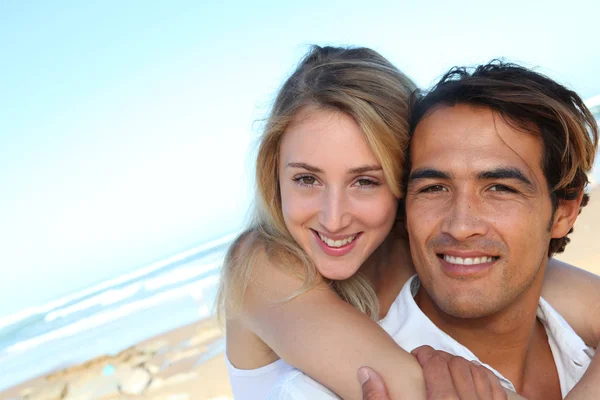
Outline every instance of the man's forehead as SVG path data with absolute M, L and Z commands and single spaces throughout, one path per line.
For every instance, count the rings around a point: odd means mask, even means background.
M 443 166 L 447 169 L 471 167 L 469 169 L 485 169 L 510 166 L 527 170 L 536 175 L 542 172 L 542 153 L 543 145 L 539 136 L 519 129 L 489 108 L 459 104 L 454 106 L 442 106 L 435 109 L 419 122 L 415 130 L 411 143 L 411 169 L 417 168 Z
M 541 140 L 537 135 L 518 129 L 489 108 L 464 105 L 438 107 L 419 123 L 411 143 L 411 176 L 415 170 L 435 170 L 441 172 L 450 179 L 480 179 L 487 176 L 496 177 L 504 175 L 489 172 L 504 170 L 518 170 L 534 187 L 543 188 L 546 184 L 542 163 L 542 152 L 543 146 Z

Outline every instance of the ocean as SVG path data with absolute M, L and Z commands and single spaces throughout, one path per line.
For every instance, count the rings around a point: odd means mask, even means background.
M 227 248 L 236 235 L 231 234 L 164 260 L 39 307 L 28 309 L 0 320 L 0 391 L 32 378 L 106 354 L 116 354 L 134 344 L 151 337 L 213 315 L 220 270 Z

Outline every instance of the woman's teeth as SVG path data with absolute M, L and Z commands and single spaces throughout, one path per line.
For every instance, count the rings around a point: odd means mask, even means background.
M 341 247 L 347 244 L 352 242 L 356 237 L 358 235 L 353 235 L 348 237 L 341 240 L 333 240 L 328 238 L 322 234 L 318 233 L 321 240 L 330 247 Z
M 450 255 L 444 255 L 443 258 L 446 262 L 453 264 L 464 265 L 475 265 L 494 261 L 495 257 L 477 257 L 473 258 L 469 257 L 466 258 L 449 256 Z

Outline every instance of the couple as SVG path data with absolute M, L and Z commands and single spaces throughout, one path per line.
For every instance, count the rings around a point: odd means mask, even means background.
M 550 79 L 520 67 L 494 62 L 476 69 L 472 74 L 460 69 L 451 70 L 425 97 L 415 96 L 416 85 L 373 50 L 314 47 L 281 88 L 268 119 L 257 156 L 257 211 L 251 226 L 232 246 L 225 261 L 219 297 L 220 310 L 226 316 L 228 372 L 236 399 L 362 397 L 361 384 L 371 371 L 366 387 L 382 378 L 392 399 L 420 399 L 438 392 L 449 382 L 461 398 L 487 398 L 498 385 L 532 399 L 573 398 L 593 398 L 600 372 L 592 358 L 600 337 L 600 278 L 551 259 L 567 245 L 567 236 L 587 198 L 583 191 L 598 143 L 597 124 L 579 97 Z M 447 361 L 446 375 L 437 373 L 430 360 L 450 360 L 449 354 L 483 365 Z M 438 350 L 417 349 L 418 359 L 407 352 L 426 344 Z M 493 372 L 481 379 L 481 370 Z

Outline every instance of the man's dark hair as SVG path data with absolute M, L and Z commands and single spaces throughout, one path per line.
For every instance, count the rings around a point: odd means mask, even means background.
M 522 131 L 537 135 L 542 139 L 544 150 L 542 166 L 548 184 L 554 211 L 561 200 L 575 200 L 588 184 L 587 172 L 591 171 L 598 144 L 598 126 L 593 116 L 579 96 L 573 91 L 543 75 L 518 65 L 504 62 L 500 60 L 494 60 L 489 63 L 475 68 L 455 67 L 445 74 L 437 84 L 423 96 L 415 100 L 411 116 L 411 137 L 420 121 L 439 106 L 453 106 L 459 104 L 488 107 L 504 118 L 507 123 Z M 570 239 L 567 236 L 551 240 L 548 255 L 562 252 Z M 587 204 L 589 196 L 585 193 L 579 210 Z M 410 166 L 405 170 L 409 174 Z

